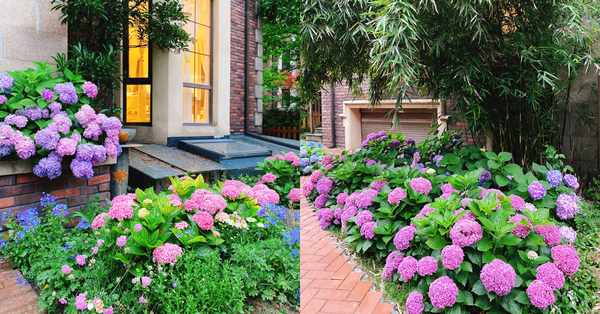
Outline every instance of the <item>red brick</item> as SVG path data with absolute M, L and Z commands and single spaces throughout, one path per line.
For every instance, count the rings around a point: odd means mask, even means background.
M 93 185 L 110 181 L 110 174 L 106 173 L 107 174 L 104 174 L 92 177 L 93 178 L 88 179 L 88 185 Z
M 356 310 L 356 314 L 371 314 L 379 303 L 383 294 L 384 293 L 369 291 L 366 296 L 360 304 L 359 308 Z
M 363 274 L 362 272 L 354 272 L 350 274 L 349 274 L 346 278 L 340 285 L 337 289 L 348 290 L 352 290 L 360 280 Z
M 44 181 L 49 181 L 49 179 L 45 178 L 41 178 L 32 173 L 27 173 L 29 174 L 18 174 L 16 178 L 16 183 L 19 184 L 35 182 Z
M 24 184 L 12 186 L 4 187 L 0 188 L 0 197 L 4 197 L 20 195 L 25 194 L 34 193 L 37 186 L 33 183 L 27 183 L 29 184 Z
M 376 307 L 373 313 L 374 314 L 391 314 L 393 310 L 394 306 L 393 304 L 381 303 L 379 303 Z
M 325 304 L 328 301 L 324 300 L 316 299 L 313 298 L 304 308 L 305 309 L 301 310 L 301 314 L 313 314 L 318 313 Z M 302 294 L 301 297 L 302 299 Z
M 16 176 L 14 175 L 10 175 L 12 176 L 4 176 L 0 177 L 0 186 L 7 186 L 14 185 L 16 181 Z
M 68 181 L 68 187 L 74 187 L 83 186 L 87 184 L 87 180 L 86 179 L 78 178 L 70 178 Z
M 15 205 L 15 201 L 14 197 L 8 197 L 10 198 L 6 198 L 0 199 L 0 208 L 4 208 L 8 207 L 13 206 Z
M 39 202 L 41 197 L 42 197 L 42 193 L 31 193 L 33 194 L 28 194 L 16 196 L 16 205 L 21 205 L 35 203 Z
M 93 194 L 98 193 L 98 186 L 82 186 L 80 189 L 80 193 L 83 195 Z
M 334 250 L 335 246 L 334 244 L 329 244 L 327 245 L 316 252 L 313 254 L 318 255 L 323 255 L 323 256 L 327 255 L 330 251 Z
M 321 312 L 327 313 L 348 314 L 356 313 L 355 312 L 359 305 L 359 302 L 353 302 L 334 300 L 328 300 L 326 304 L 321 308 Z M 317 300 L 316 298 L 312 300 Z M 317 313 L 316 311 L 312 313 Z
M 316 262 L 320 261 L 323 257 L 323 256 L 314 255 L 302 254 L 303 252 L 302 248 L 300 251 L 301 252 L 300 261 L 301 263 L 310 262 Z
M 110 189 L 110 183 L 106 182 L 108 183 L 102 183 L 98 185 L 98 189 L 100 192 L 105 191 L 109 191 Z
M 70 207 L 83 205 L 87 204 L 87 196 L 85 195 L 82 196 L 74 197 L 68 199 L 68 206 Z
M 48 192 L 61 189 L 67 188 L 68 184 L 68 180 L 66 179 L 58 180 L 57 179 L 50 181 L 38 182 L 37 185 L 37 191 L 40 192 Z
M 359 281 L 351 292 L 348 296 L 347 300 L 350 301 L 361 301 L 365 296 L 372 286 L 373 284 L 372 282 L 364 281 Z
M 336 260 L 329 264 L 329 266 L 324 270 L 336 270 L 343 266 L 349 259 L 349 257 L 345 256 L 339 256 Z
M 102 201 L 106 201 L 104 200 L 110 199 L 110 192 L 101 192 L 103 193 L 98 193 L 97 196 L 99 196 L 101 202 Z M 90 195 L 89 197 L 90 201 L 92 198 L 96 196 L 97 195 Z
M 101 166 L 99 170 L 99 173 L 102 174 L 109 173 L 110 167 L 111 166 Z
M 348 297 L 349 293 L 349 291 L 345 290 L 325 289 L 321 289 L 315 296 L 314 298 L 318 299 L 335 300 L 340 300 L 340 301 L 344 300 Z
M 303 291 L 302 290 L 300 297 L 300 304 L 301 302 L 300 308 L 301 310 L 308 305 L 311 300 L 313 300 L 314 296 L 319 292 L 319 289 L 307 289 Z
M 313 279 L 306 279 L 302 278 L 301 280 L 300 278 L 300 288 L 301 294 L 304 289 L 305 289 L 315 280 Z
M 340 256 L 343 252 L 343 250 L 339 249 L 335 249 L 331 251 L 328 254 L 320 260 L 320 262 L 325 263 L 331 263 Z
M 70 188 L 56 191 L 52 191 L 50 194 L 54 196 L 57 196 L 59 199 L 72 197 L 81 195 L 80 194 L 80 190 L 79 187 L 74 187 L 76 188 Z
M 318 279 L 314 279 L 310 285 L 309 288 L 322 289 L 337 289 L 338 287 L 342 282 L 342 280 L 319 279 Z
M 310 279 L 330 279 L 334 272 L 330 271 L 309 271 L 301 278 Z
M 315 270 L 325 270 L 325 268 L 330 264 L 322 263 L 311 262 L 307 262 L 300 265 L 300 269 Z

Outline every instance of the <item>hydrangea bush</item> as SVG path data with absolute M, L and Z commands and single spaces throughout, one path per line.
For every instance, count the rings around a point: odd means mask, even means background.
M 266 171 L 266 173 L 262 178 L 261 182 L 279 194 L 281 200 L 281 204 L 287 205 L 290 204 L 295 208 L 299 209 L 300 194 L 298 189 L 301 165 L 301 159 L 291 151 L 284 156 L 280 154 L 275 155 L 268 158 L 262 163 L 259 162 L 256 170 Z
M 434 312 L 445 311 L 454 313 L 485 310 L 518 312 L 522 309 L 533 312 L 549 309 L 556 299 L 567 299 L 564 287 L 576 285 L 576 280 L 569 280 L 577 272 L 579 258 L 576 250 L 570 245 L 577 239 L 576 231 L 566 226 L 560 228 L 551 221 L 558 219 L 569 219 L 578 214 L 581 203 L 575 193 L 578 187 L 577 178 L 558 169 L 534 164 L 530 172 L 511 162 L 512 154 L 504 152 L 497 154 L 471 146 L 462 147 L 459 135 L 448 133 L 419 144 L 398 134 L 381 133 L 370 134 L 360 150 L 346 151 L 333 158 L 333 168 L 313 171 L 301 188 L 303 194 L 318 210 L 316 214 L 321 228 L 340 228 L 357 252 L 368 254 L 386 262 L 382 275 L 385 279 L 409 282 L 418 288 L 409 296 L 406 306 L 408 313 Z M 584 297 L 588 294 L 578 289 L 577 295 Z
M 322 168 L 327 170 L 331 169 L 334 154 L 325 151 L 324 146 L 322 142 L 317 142 L 309 141 L 307 142 L 301 142 L 300 147 L 300 157 L 302 172 L 310 174 L 311 173 Z
M 93 83 L 84 81 L 81 77 L 65 69 L 64 76 L 44 63 L 35 63 L 36 68 L 4 74 L 0 73 L 0 159 L 5 160 L 14 159 L 33 160 L 35 174 L 40 177 L 57 178 L 62 174 L 62 165 L 67 164 L 77 178 L 89 178 L 93 176 L 92 167 L 104 161 L 107 156 L 116 158 L 121 152 L 118 138 L 122 125 L 119 119 L 99 114 L 90 106 L 98 93 L 98 89 Z

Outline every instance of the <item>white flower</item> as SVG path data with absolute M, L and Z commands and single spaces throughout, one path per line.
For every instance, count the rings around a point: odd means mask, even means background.
M 432 175 L 436 173 L 437 172 L 433 169 L 431 168 L 430 167 L 427 171 L 428 174 Z
M 74 279 L 74 275 L 72 274 L 71 274 L 67 277 L 72 280 Z
M 264 224 L 259 222 L 257 225 L 259 228 L 264 228 Z
M 152 202 L 152 200 L 150 199 L 145 199 L 143 202 L 143 204 L 151 204 Z
M 53 298 L 55 295 L 56 297 L 56 293 L 54 290 L 52 293 Z
M 150 264 L 148 267 L 149 270 L 152 270 L 153 268 Z
M 117 226 L 119 228 L 123 227 L 122 226 L 121 222 L 119 222 Z
M 90 311 L 94 309 L 94 306 L 91 302 L 87 304 L 88 311 L 89 309 Z
M 255 222 L 256 220 L 256 219 L 252 217 L 248 217 L 250 218 L 247 218 L 247 221 L 251 222 Z
M 121 281 L 121 277 L 117 277 L 116 280 L 117 284 L 118 283 Z
M 88 262 L 92 265 L 95 264 L 96 260 L 94 259 L 92 259 Z
M 124 249 L 125 253 L 128 253 L 130 249 L 131 248 L 127 247 Z
M 527 254 L 527 256 L 530 260 L 534 260 L 538 258 L 538 254 L 537 253 L 533 251 L 529 251 Z

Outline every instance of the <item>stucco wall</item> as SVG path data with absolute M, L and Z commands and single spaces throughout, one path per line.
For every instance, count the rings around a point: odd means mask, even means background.
M 50 0 L 0 0 L 0 72 L 22 70 L 34 66 L 33 62 L 52 61 L 52 57 L 59 53 L 67 53 L 67 25 L 61 25 L 59 19 L 61 15 L 59 11 L 51 11 Z

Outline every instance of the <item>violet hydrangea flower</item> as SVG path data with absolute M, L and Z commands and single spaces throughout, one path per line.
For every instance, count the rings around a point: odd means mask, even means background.
M 483 171 L 482 172 L 481 176 L 479 178 L 479 182 L 483 183 L 487 182 L 491 180 L 491 173 L 487 170 L 483 168 L 478 168 Z
M 448 245 L 442 250 L 441 254 L 443 267 L 449 270 L 454 270 L 460 266 L 464 259 L 464 253 L 461 247 L 456 245 Z
M 521 238 L 525 238 L 530 232 L 533 227 L 532 224 L 531 220 L 527 217 L 523 215 L 517 214 L 509 219 L 508 222 L 514 222 L 519 223 L 510 233 L 518 236 Z M 524 225 L 521 220 L 524 219 L 528 222 L 528 225 Z
M 394 148 L 399 146 L 400 144 L 400 142 L 398 140 L 394 139 L 390 141 L 389 146 L 390 148 Z
M 357 214 L 355 221 L 355 224 L 359 226 L 363 226 L 362 225 L 371 221 L 372 221 L 372 214 L 371 212 L 367 210 L 364 210 Z
M 554 263 L 547 262 L 541 265 L 537 268 L 536 279 L 540 280 L 547 284 L 550 288 L 555 289 L 562 289 L 565 281 L 565 278 L 563 274 Z
M 59 98 L 61 102 L 68 104 L 73 104 L 77 103 L 78 99 L 78 97 L 75 88 L 73 84 L 69 82 L 66 83 L 58 84 L 54 87 L 54 92 L 58 94 L 59 94 Z
M 58 177 L 62 174 L 62 157 L 56 152 L 52 152 L 49 156 L 41 159 L 38 164 L 34 166 L 33 172 L 39 177 L 44 178 L 42 177 L 47 177 L 52 180 Z
M 456 222 L 452 229 L 450 231 L 450 237 L 454 245 L 457 245 L 462 248 L 463 247 L 468 246 L 479 241 L 482 237 L 482 229 L 480 224 L 475 221 L 467 220 L 461 220 Z
M 563 238 L 567 244 L 572 244 L 576 242 L 577 234 L 577 232 L 573 229 L 570 227 L 564 226 L 562 226 L 558 228 Z
M 367 239 L 369 240 L 374 238 L 375 234 L 376 233 L 372 230 L 377 227 L 377 223 L 373 221 L 369 221 L 369 222 L 364 223 L 361 228 L 360 233 L 362 235 Z
M 483 284 L 487 291 L 494 292 L 499 296 L 507 295 L 515 285 L 516 273 L 513 267 L 499 259 L 494 259 L 493 261 L 483 266 L 481 272 L 481 279 Z
M 579 207 L 575 200 L 572 196 L 565 193 L 561 193 L 558 197 L 556 201 L 556 213 L 559 218 L 564 220 L 569 219 L 573 217 L 580 212 Z
M 52 100 L 54 96 L 54 92 L 52 90 L 45 88 L 42 92 L 42 98 L 47 101 L 52 101 Z
M 82 88 L 83 86 L 83 90 L 86 95 L 91 98 L 95 98 L 96 97 L 98 93 L 98 89 L 96 85 L 88 81 L 88 82 L 83 83 Z
M 560 171 L 558 170 L 549 170 L 546 174 L 547 182 L 553 187 L 557 187 L 562 181 L 562 175 Z
M 403 259 L 403 254 L 399 252 L 401 251 L 396 250 L 396 251 L 391 252 L 386 259 L 386 263 L 384 267 L 382 272 L 382 276 L 385 280 L 386 281 L 391 281 L 393 274 L 397 271 L 398 267 L 402 261 Z
M 421 258 L 417 263 L 417 273 L 421 276 L 432 275 L 436 272 L 438 268 L 438 264 L 437 260 L 433 257 L 429 256 L 428 256 Z
M 417 268 L 417 261 L 414 257 L 410 256 L 406 256 L 408 257 L 403 258 L 402 262 L 399 264 L 397 272 L 402 278 L 404 282 L 408 282 L 409 280 L 413 278 Z
M 36 144 L 42 147 L 43 149 L 52 150 L 56 149 L 59 139 L 60 141 L 60 136 L 57 131 L 53 131 L 48 128 L 46 128 L 39 130 L 35 135 L 35 140 Z
M 526 290 L 526 292 L 529 297 L 532 304 L 536 307 L 543 309 L 555 303 L 555 298 L 553 293 L 553 289 L 541 280 L 534 280 L 529 286 Z
M 320 194 L 328 194 L 331 190 L 333 186 L 334 181 L 333 178 L 325 177 L 320 179 L 319 179 L 316 185 L 317 191 Z
M 443 158 L 443 156 L 441 155 L 437 155 L 433 157 L 433 161 L 436 165 L 438 168 L 445 167 L 446 167 L 446 165 L 442 165 L 439 163 Z
M 377 196 L 378 192 L 372 189 L 367 189 L 360 193 L 361 194 L 356 197 L 355 205 L 360 209 L 365 209 L 372 205 L 372 199 L 376 196 Z
M 393 242 L 394 244 L 398 250 L 404 250 L 408 248 L 410 243 L 414 237 L 416 229 L 416 227 L 410 226 L 406 226 L 399 230 L 397 234 L 395 236 Z
M 408 138 L 405 140 L 405 144 L 408 145 L 414 145 L 415 143 L 415 142 L 412 138 Z
M 579 188 L 579 184 L 576 177 L 570 174 L 566 174 L 563 179 L 567 187 L 571 189 L 576 190 Z
M 539 200 L 543 198 L 546 194 L 546 189 L 544 185 L 542 185 L 539 181 L 535 181 L 529 185 L 528 190 L 531 196 L 534 200 Z
M 331 222 L 331 221 L 334 217 L 334 213 L 331 209 L 327 208 L 321 208 L 320 210 L 316 212 L 316 215 L 318 219 L 319 224 L 322 229 L 325 229 L 330 226 Z
M 422 313 L 424 309 L 423 296 L 422 294 L 417 291 L 412 291 L 409 295 L 406 301 L 406 306 L 405 304 L 406 312 L 408 314 L 418 314 Z
M 330 198 L 330 196 L 326 194 L 321 194 L 323 195 L 319 195 L 315 200 L 314 206 L 318 209 L 320 209 L 324 207 L 326 203 Z

